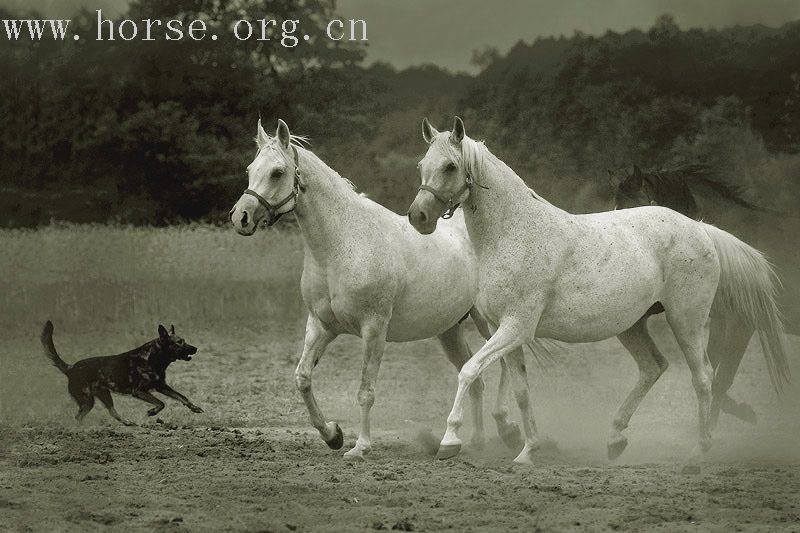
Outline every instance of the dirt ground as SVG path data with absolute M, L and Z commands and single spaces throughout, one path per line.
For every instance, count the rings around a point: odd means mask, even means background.
M 169 371 L 169 382 L 207 411 L 197 415 L 172 401 L 156 420 L 145 416 L 146 405 L 117 395 L 117 410 L 143 425 L 129 429 L 118 424 L 99 405 L 79 427 L 72 418 L 76 409 L 66 393 L 65 379 L 41 357 L 35 335 L 10 339 L 1 346 L 0 529 L 15 531 L 159 530 L 174 531 L 442 531 L 536 531 L 607 530 L 800 531 L 800 402 L 794 392 L 781 404 L 771 390 L 758 346 L 751 345 L 731 395 L 752 405 L 760 416 L 757 427 L 723 416 L 699 473 L 684 473 L 682 467 L 695 441 L 696 403 L 688 372 L 673 343 L 656 320 L 659 343 L 673 363 L 637 412 L 627 432 L 631 444 L 617 462 L 605 459 L 605 438 L 612 415 L 636 379 L 635 365 L 615 339 L 598 344 L 564 347 L 559 366 L 541 370 L 530 360 L 529 375 L 540 429 L 554 439 L 558 448 L 541 451 L 534 467 L 511 466 L 514 453 L 499 444 L 490 414 L 496 391 L 497 369 L 490 368 L 485 405 L 489 443 L 485 451 L 466 449 L 454 460 L 436 461 L 416 435 L 422 430 L 441 435 L 456 383 L 455 374 L 433 340 L 387 347 L 373 414 L 373 451 L 367 461 L 353 464 L 340 457 L 356 438 L 358 411 L 355 399 L 361 358 L 358 338 L 337 339 L 314 373 L 314 388 L 325 416 L 340 423 L 345 432 L 345 450 L 330 451 L 308 424 L 304 406 L 293 385 L 293 370 L 303 334 L 298 324 L 266 326 L 262 331 L 209 329 L 178 331 L 202 349 L 191 363 L 177 362 Z M 153 336 L 148 332 L 71 335 L 56 327 L 55 341 L 65 359 L 121 351 Z M 790 347 L 797 376 L 800 339 L 792 338 Z

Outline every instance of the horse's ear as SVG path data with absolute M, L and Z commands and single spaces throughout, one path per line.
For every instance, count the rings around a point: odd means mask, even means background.
M 291 137 L 288 125 L 281 119 L 278 119 L 278 124 L 276 132 L 276 136 L 284 149 L 289 149 Z
M 454 124 L 451 138 L 455 143 L 460 144 L 465 136 L 465 127 L 463 122 L 460 117 L 456 116 L 454 120 Z
M 261 120 L 259 117 L 257 128 L 257 132 L 256 141 L 259 149 L 263 147 L 269 140 L 269 136 L 265 131 L 262 126 Z
M 174 325 L 171 325 L 169 330 L 170 334 L 175 334 L 175 329 Z
M 169 335 L 166 329 L 163 325 L 159 324 L 158 329 L 159 337 L 162 339 L 166 339 L 170 336 Z
M 643 174 L 641 170 L 638 165 L 634 165 L 632 174 L 629 179 L 632 186 L 637 190 L 641 188 L 643 184 Z
M 422 131 L 423 137 L 426 143 L 431 144 L 436 136 L 439 132 L 431 125 L 427 118 L 424 118 L 422 124 Z

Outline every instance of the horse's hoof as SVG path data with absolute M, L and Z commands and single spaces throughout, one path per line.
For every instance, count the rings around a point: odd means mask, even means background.
M 447 445 L 443 444 L 440 444 L 436 456 L 437 459 L 442 460 L 449 459 L 458 455 L 461 449 L 461 444 L 451 444 Z
M 513 461 L 515 464 L 528 465 L 532 465 L 533 463 L 532 455 L 540 446 L 531 447 L 525 446 L 519 454 Z
M 369 451 L 356 448 L 353 448 L 344 454 L 343 458 L 348 461 L 359 462 L 365 460 L 365 455 Z
M 512 422 L 503 425 L 498 431 L 500 437 L 506 447 L 512 450 L 520 450 L 524 445 L 524 441 L 519 427 L 516 423 Z
M 338 450 L 342 448 L 344 438 L 342 430 L 338 424 L 334 422 L 335 430 L 335 435 L 330 439 L 325 440 L 326 444 L 333 450 Z
M 611 439 L 608 443 L 608 456 L 609 460 L 613 460 L 619 457 L 627 446 L 628 442 L 627 438 L 623 435 L 619 435 Z

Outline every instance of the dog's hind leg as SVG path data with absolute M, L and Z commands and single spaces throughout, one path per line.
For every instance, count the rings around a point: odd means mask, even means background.
M 147 412 L 148 416 L 154 416 L 164 409 L 165 405 L 163 402 L 148 392 L 139 390 L 134 390 L 132 393 L 133 396 L 139 399 L 156 406 Z
M 91 411 L 94 405 L 94 397 L 90 396 L 84 396 L 79 402 L 79 411 L 75 417 L 78 422 L 82 422 L 83 418 Z
M 123 424 L 127 426 L 135 426 L 136 424 L 130 421 L 123 418 L 116 410 L 114 406 L 112 397 L 109 391 L 105 389 L 101 389 L 96 392 L 95 395 L 103 404 L 107 409 L 113 418 L 114 418 Z
M 84 417 L 91 411 L 94 405 L 94 398 L 88 386 L 84 388 L 72 381 L 68 386 L 68 390 L 70 394 L 79 406 L 79 410 L 75 417 L 78 422 L 81 422 Z

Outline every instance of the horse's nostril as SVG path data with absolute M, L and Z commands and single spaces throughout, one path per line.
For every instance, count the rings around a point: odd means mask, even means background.
M 427 217 L 424 211 L 419 211 L 418 215 L 418 219 L 420 224 L 425 224 L 427 221 Z
M 243 228 L 247 226 L 248 222 L 248 217 L 247 212 L 244 212 L 241 219 L 241 225 Z

